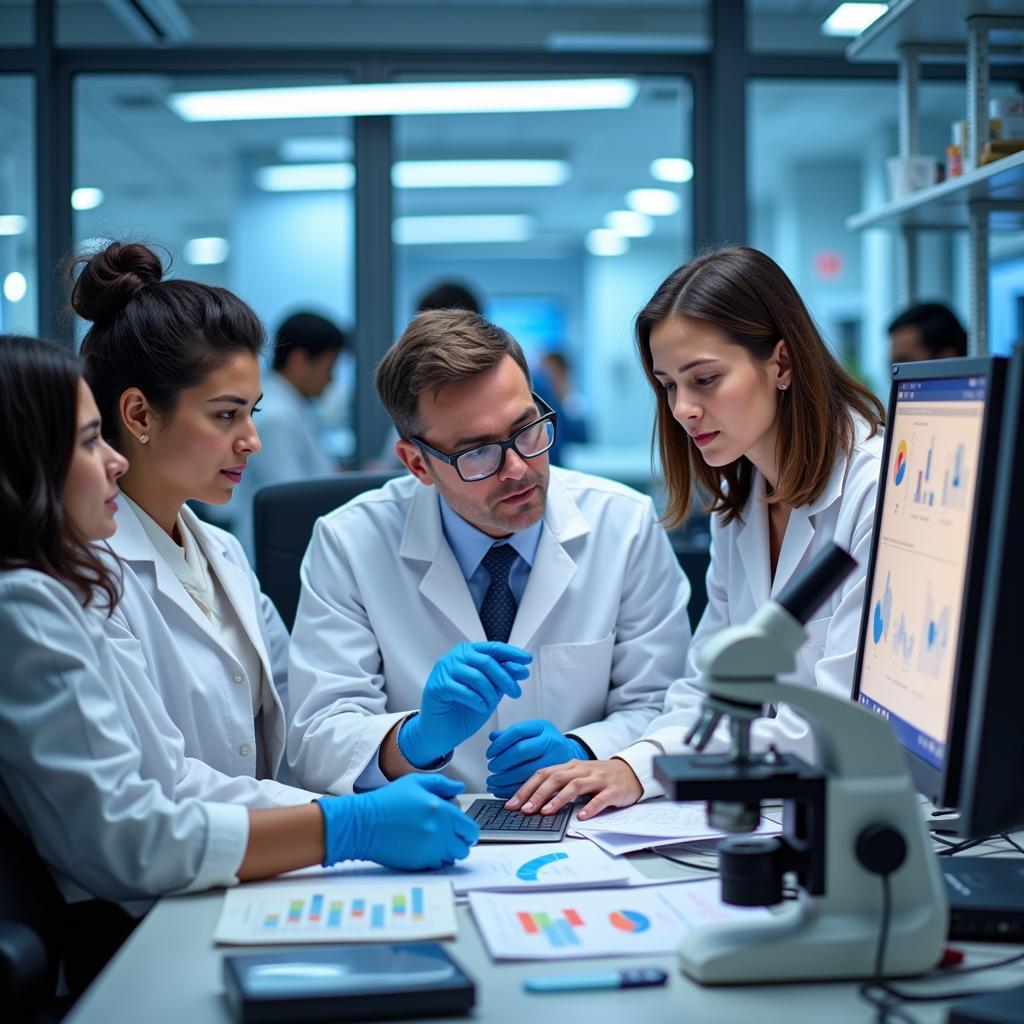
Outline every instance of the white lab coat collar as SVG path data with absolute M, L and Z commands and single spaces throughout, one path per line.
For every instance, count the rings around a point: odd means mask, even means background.
M 509 640 L 512 644 L 526 646 L 575 575 L 576 564 L 564 547 L 569 542 L 590 532 L 590 527 L 562 483 L 558 468 L 551 468 L 542 532 L 534 562 Z M 484 640 L 484 634 L 478 613 L 460 567 L 443 534 L 439 504 L 433 488 L 421 485 L 413 494 L 400 546 L 401 557 L 430 563 L 420 583 L 420 594 L 433 604 L 471 641 Z
M 188 594 L 164 558 L 157 553 L 142 524 L 129 503 L 124 502 L 115 515 L 117 530 L 108 543 L 115 554 L 133 567 L 143 564 L 151 566 L 159 593 L 184 611 L 210 638 L 223 647 L 223 638 Z M 217 576 L 249 639 L 258 653 L 266 681 L 274 678 L 259 625 L 250 580 L 244 571 L 229 560 L 227 549 L 215 534 L 209 530 L 188 506 L 182 506 L 180 516 L 207 558 L 211 572 Z
M 850 465 L 850 456 L 840 452 L 821 494 L 812 503 L 791 510 L 774 579 L 770 578 L 770 563 L 764 556 L 768 546 L 768 507 L 765 503 L 766 481 L 761 472 L 755 471 L 750 494 L 737 530 L 737 545 L 757 606 L 775 596 L 789 581 L 811 544 L 814 536 L 816 516 L 841 501 Z M 864 421 L 855 418 L 855 448 L 869 436 L 869 429 Z

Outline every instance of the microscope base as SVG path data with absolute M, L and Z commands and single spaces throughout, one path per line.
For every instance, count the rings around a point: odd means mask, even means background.
M 679 948 L 680 965 L 685 974 L 701 984 L 709 985 L 873 978 L 881 925 L 881 908 L 875 914 L 828 911 L 817 905 L 822 901 L 804 895 L 798 905 L 790 907 L 772 920 L 744 925 L 728 924 L 706 927 L 685 938 Z M 943 909 L 926 903 L 916 907 L 906 907 L 891 916 L 884 964 L 886 977 L 906 977 L 923 973 L 934 967 L 947 928 Z

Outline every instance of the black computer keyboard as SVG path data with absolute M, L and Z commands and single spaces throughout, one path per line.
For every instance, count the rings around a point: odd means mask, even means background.
M 475 820 L 481 830 L 559 832 L 572 812 L 572 804 L 567 805 L 553 815 L 543 816 L 539 814 L 525 815 L 518 811 L 510 811 L 505 808 L 502 800 L 479 799 L 473 802 L 466 814 Z

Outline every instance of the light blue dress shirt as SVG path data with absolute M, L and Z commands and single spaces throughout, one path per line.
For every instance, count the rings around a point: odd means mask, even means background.
M 542 519 L 529 528 L 499 539 L 489 536 L 456 513 L 439 493 L 438 498 L 443 532 L 465 578 L 478 613 L 490 582 L 490 575 L 481 562 L 493 545 L 506 543 L 514 548 L 518 556 L 512 564 L 509 575 L 509 586 L 518 605 L 521 601 L 536 554 L 543 526 Z

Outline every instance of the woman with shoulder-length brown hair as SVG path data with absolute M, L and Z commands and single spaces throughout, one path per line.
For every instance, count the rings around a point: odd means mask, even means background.
M 699 712 L 701 698 L 695 656 L 705 643 L 725 627 L 744 622 L 832 540 L 852 553 L 861 566 L 805 626 L 810 637 L 797 656 L 797 669 L 789 682 L 850 697 L 880 464 L 884 410 L 877 397 L 844 370 L 827 347 L 793 284 L 774 261 L 755 249 L 733 246 L 698 257 L 669 274 L 637 317 L 636 338 L 642 365 L 657 398 L 655 435 L 668 491 L 666 525 L 679 525 L 687 516 L 695 489 L 705 494 L 712 517 L 711 562 L 707 577 L 708 603 L 688 652 L 687 674 L 668 689 L 665 711 L 638 741 L 608 761 L 574 762 L 541 770 L 529 779 L 507 805 L 528 812 L 552 813 L 582 793 L 596 794 L 578 816 L 588 817 L 609 806 L 623 806 L 662 792 L 650 769 L 654 755 L 683 752 L 682 739 Z M 774 717 L 757 720 L 751 732 L 754 745 L 810 756 L 814 745 L 806 721 L 782 704 Z M 729 737 L 722 728 L 707 749 L 724 749 Z

